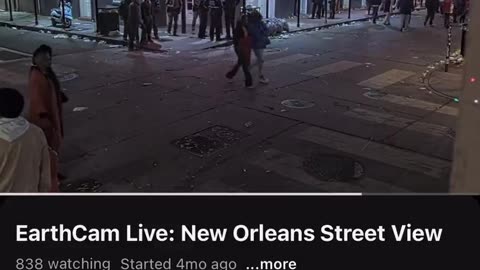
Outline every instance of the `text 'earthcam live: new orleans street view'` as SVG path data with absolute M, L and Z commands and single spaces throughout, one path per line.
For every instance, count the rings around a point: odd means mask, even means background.
M 472 164 L 478 139 L 477 76 L 479 60 L 474 47 L 479 45 L 475 27 L 479 6 L 470 0 L 145 0 L 0 0 L 0 192 L 355 192 L 378 193 L 478 191 L 478 182 L 469 182 L 476 169 Z

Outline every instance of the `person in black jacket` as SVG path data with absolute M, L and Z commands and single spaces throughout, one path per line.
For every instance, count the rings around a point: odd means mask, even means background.
M 236 8 L 240 1 L 241 0 L 225 0 L 224 4 L 225 16 L 226 34 L 226 38 L 228 39 L 232 39 L 231 35 L 234 31 L 235 25 L 235 14 Z
M 335 19 L 336 7 L 336 1 L 334 0 L 329 0 L 330 5 L 329 9 L 330 7 L 330 14 L 329 19 Z
M 378 17 L 378 15 L 379 10 L 381 3 L 382 5 L 382 0 L 371 0 L 371 5 L 373 13 L 373 18 L 372 20 L 375 25 Z
M 414 10 L 414 0 L 398 0 L 397 4 L 397 8 L 398 8 L 400 13 L 402 16 L 401 27 L 400 31 L 401 29 L 402 32 L 407 30 L 408 29 L 411 18 L 412 11 Z
M 323 3 L 324 5 L 324 0 L 312 0 L 313 5 L 312 8 L 312 19 L 315 19 L 315 17 L 319 19 L 321 18 L 324 12 L 323 9 L 324 11 Z
M 122 0 L 122 1 L 119 8 L 119 14 L 124 23 L 124 27 L 123 36 L 124 41 L 127 41 L 128 39 L 128 28 L 129 30 L 128 24 L 128 20 L 129 6 L 132 1 L 130 0 Z
M 199 19 L 200 23 L 199 28 L 198 37 L 202 39 L 206 38 L 206 32 L 208 21 L 209 7 L 208 0 L 200 0 L 199 5 Z
M 149 0 L 144 0 L 141 5 L 141 14 L 143 23 L 142 26 L 142 34 L 141 43 L 153 42 L 151 35 L 153 22 L 152 5 L 151 1 Z
M 221 39 L 222 24 L 223 6 L 221 0 L 210 0 L 209 2 L 210 18 L 210 40 L 213 41 L 216 37 L 216 41 L 220 41 Z
M 440 5 L 439 0 L 426 0 L 425 5 L 425 6 L 427 10 L 427 14 L 424 23 L 425 27 L 427 24 L 428 21 L 429 23 L 430 24 L 428 25 L 433 26 L 433 22 L 435 17 L 435 13 L 436 13 Z

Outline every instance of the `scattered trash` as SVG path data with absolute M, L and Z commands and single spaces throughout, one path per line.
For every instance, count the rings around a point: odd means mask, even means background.
M 76 35 L 71 36 L 72 39 L 78 39 L 78 36 Z
M 287 112 L 289 110 L 283 109 L 282 108 L 281 112 Z
M 418 89 L 422 90 L 426 90 L 426 88 L 425 87 L 421 87 Z
M 176 54 L 180 54 L 180 51 L 176 51 Z
M 153 162 L 152 165 L 153 167 L 157 167 L 158 166 L 157 162 Z
M 45 33 L 46 32 L 42 30 L 38 31 L 41 33 Z
M 253 122 L 249 121 L 247 122 L 243 125 L 247 128 L 251 127 L 253 124 Z
M 149 83 L 145 82 L 147 83 L 143 83 L 143 86 L 151 86 L 152 84 L 153 83 Z
M 54 35 L 53 38 L 56 39 L 67 39 L 68 37 L 68 35 L 64 34 L 56 34 L 58 35 Z
M 73 112 L 79 112 L 84 111 L 88 109 L 88 107 L 75 107 L 73 110 Z
M 16 27 L 12 27 L 12 29 L 17 30 L 17 28 Z
M 90 42 L 91 40 L 87 38 L 86 39 L 85 37 L 84 42 Z
M 103 45 L 106 44 L 107 44 L 107 42 L 103 40 L 102 40 L 97 43 Z

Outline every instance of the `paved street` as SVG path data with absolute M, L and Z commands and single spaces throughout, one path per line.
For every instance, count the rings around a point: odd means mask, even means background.
M 0 47 L 17 50 L 27 54 L 41 43 L 47 43 L 56 49 L 55 68 L 63 80 L 63 86 L 71 101 L 65 107 L 66 135 L 62 155 L 62 172 L 69 177 L 62 186 L 65 191 L 167 192 L 173 191 L 214 192 L 220 191 L 257 192 L 447 192 L 458 105 L 437 91 L 458 95 L 461 79 L 461 68 L 452 68 L 448 75 L 437 71 L 428 85 L 421 80 L 429 65 L 445 58 L 446 32 L 442 27 L 424 28 L 421 16 L 413 16 L 411 30 L 402 34 L 398 29 L 399 17 L 393 19 L 393 26 L 373 25 L 368 22 L 292 35 L 287 38 L 274 40 L 266 53 L 266 74 L 272 82 L 267 85 L 258 85 L 253 89 L 244 89 L 241 72 L 231 84 L 223 76 L 233 63 L 234 55 L 232 48 L 193 51 L 168 47 L 166 53 L 130 52 L 126 49 L 69 39 L 55 39 L 51 36 L 0 28 Z M 0 63 L 0 84 L 25 90 L 29 57 Z M 459 34 L 454 30 L 454 48 L 458 48 Z

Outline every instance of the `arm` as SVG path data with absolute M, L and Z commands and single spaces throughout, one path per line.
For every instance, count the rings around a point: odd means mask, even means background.
M 52 186 L 51 168 L 50 159 L 50 151 L 45 139 L 43 135 L 42 141 L 44 142 L 44 146 L 42 149 L 41 158 L 42 158 L 40 166 L 40 177 L 39 186 L 38 188 L 39 192 L 48 192 L 51 190 Z

